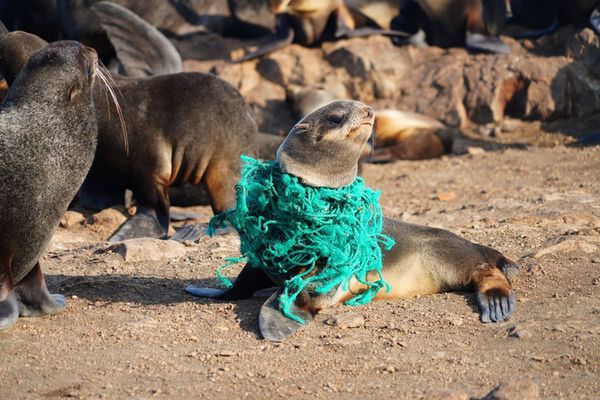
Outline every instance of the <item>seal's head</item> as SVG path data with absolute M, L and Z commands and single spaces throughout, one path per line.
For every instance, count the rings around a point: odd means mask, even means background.
M 35 35 L 20 31 L 14 31 L 0 36 L 0 71 L 10 86 L 19 72 L 27 62 L 30 56 L 36 51 L 44 47 L 49 43 Z
M 276 158 L 283 172 L 299 177 L 304 184 L 311 186 L 337 188 L 351 184 L 356 177 L 358 166 L 358 161 L 363 148 L 373 131 L 374 115 L 372 108 L 362 103 L 355 101 L 336 101 L 318 109 L 299 121 L 291 130 L 285 140 L 278 149 Z
M 43 103 L 48 106 L 53 105 L 64 108 L 65 102 L 70 105 L 76 107 L 82 102 L 87 104 L 91 102 L 91 90 L 98 68 L 98 58 L 96 52 L 92 49 L 74 41 L 61 41 L 52 43 L 33 53 L 25 66 L 18 74 L 5 101 L 17 103 L 22 100 L 29 102 Z

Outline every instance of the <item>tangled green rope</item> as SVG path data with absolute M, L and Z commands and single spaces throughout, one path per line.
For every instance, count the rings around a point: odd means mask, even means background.
M 279 301 L 280 309 L 285 316 L 299 322 L 304 321 L 290 312 L 290 308 L 297 296 L 306 288 L 315 294 L 326 294 L 342 285 L 346 290 L 352 276 L 368 288 L 347 301 L 348 306 L 369 303 L 381 288 L 390 289 L 382 274 L 382 247 L 389 251 L 395 243 L 392 238 L 382 233 L 382 214 L 378 200 L 380 194 L 366 187 L 362 179 L 357 177 L 352 184 L 338 189 L 304 186 L 297 177 L 282 172 L 276 162 L 263 162 L 242 155 L 243 168 L 241 178 L 237 186 L 236 209 L 217 215 L 211 219 L 207 232 L 210 236 L 227 221 L 238 231 L 241 241 L 241 257 L 226 259 L 227 263 L 217 270 L 217 276 L 228 288 L 233 284 L 221 274 L 223 269 L 237 263 L 247 261 L 251 266 L 261 268 L 270 275 L 282 275 L 290 277 L 284 283 Z M 376 281 L 367 281 L 367 275 L 373 270 L 379 275 Z

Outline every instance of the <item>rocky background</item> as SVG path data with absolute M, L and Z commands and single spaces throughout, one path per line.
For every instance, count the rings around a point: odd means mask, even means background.
M 302 87 L 321 87 L 339 97 L 356 99 L 378 108 L 391 108 L 422 113 L 438 119 L 448 125 L 485 137 L 520 130 L 521 134 L 530 133 L 529 141 L 550 143 L 557 140 L 556 134 L 550 138 L 539 135 L 540 131 L 576 136 L 600 127 L 600 41 L 591 29 L 577 30 L 571 27 L 565 27 L 553 35 L 533 41 L 517 41 L 504 36 L 511 50 L 509 55 L 485 54 L 470 55 L 465 49 L 417 48 L 413 46 L 396 47 L 388 38 L 376 36 L 326 43 L 320 48 L 309 48 L 293 45 L 257 60 L 237 64 L 209 61 L 202 62 L 190 60 L 185 62 L 184 69 L 190 71 L 212 72 L 237 87 L 253 107 L 262 132 L 285 135 L 297 119 L 289 102 L 290 94 Z

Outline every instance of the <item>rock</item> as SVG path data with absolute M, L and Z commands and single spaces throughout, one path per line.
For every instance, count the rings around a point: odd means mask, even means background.
M 579 235 L 574 238 L 568 238 L 558 242 L 543 249 L 534 254 L 535 259 L 547 255 L 559 252 L 576 251 L 580 251 L 587 254 L 591 254 L 595 253 L 600 245 L 600 238 L 593 236 L 583 236 Z
M 433 390 L 426 392 L 423 398 L 425 400 L 466 400 L 470 397 L 467 394 L 461 391 L 445 389 L 443 390 Z
M 127 220 L 127 216 L 124 214 L 124 210 L 114 207 L 112 208 L 108 208 L 94 214 L 92 216 L 91 220 L 94 225 L 101 225 L 108 228 L 115 230 Z
M 540 397 L 538 385 L 528 378 L 522 378 L 513 380 L 500 384 L 484 397 L 483 400 L 538 400 Z
M 61 218 L 59 222 L 59 226 L 66 228 L 70 228 L 74 226 L 82 224 L 86 219 L 82 213 L 74 211 L 66 211 Z
M 157 261 L 166 258 L 171 258 L 180 257 L 186 254 L 187 250 L 186 246 L 178 242 L 171 240 L 163 240 L 152 238 L 138 238 L 122 241 L 112 246 L 107 249 L 121 255 L 125 261 L 131 262 L 150 261 Z
M 351 328 L 356 328 L 364 326 L 365 320 L 363 316 L 359 314 L 350 312 L 348 313 L 336 315 L 326 320 L 325 323 L 329 325 L 338 327 L 342 329 Z

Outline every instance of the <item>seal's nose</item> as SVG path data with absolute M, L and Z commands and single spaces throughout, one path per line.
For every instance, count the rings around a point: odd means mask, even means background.
M 372 118 L 373 116 L 373 109 L 371 107 L 367 106 L 365 106 L 363 110 L 366 117 L 368 118 Z

